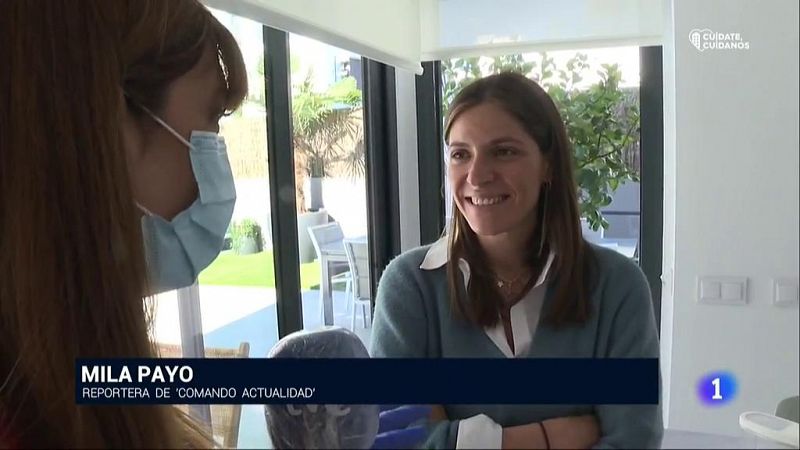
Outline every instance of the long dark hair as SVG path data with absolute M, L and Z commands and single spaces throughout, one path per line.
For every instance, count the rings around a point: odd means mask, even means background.
M 170 406 L 75 405 L 75 360 L 79 357 L 154 357 L 143 301 L 146 284 L 146 269 L 139 215 L 134 205 L 121 133 L 125 91 L 137 101 L 159 111 L 167 85 L 196 65 L 206 45 L 216 49 L 228 83 L 228 108 L 236 108 L 246 93 L 245 70 L 239 50 L 231 34 L 196 0 L 115 0 L 111 1 L 29 0 L 0 2 L 0 102 L 0 448 L 10 445 L 43 448 L 146 448 L 189 446 L 207 447 L 214 442 L 204 439 L 197 424 Z
M 537 206 L 539 222 L 532 234 L 525 261 L 534 268 L 534 274 L 541 272 L 551 248 L 556 252 L 548 277 L 554 291 L 554 300 L 543 318 L 549 325 L 560 326 L 571 323 L 580 324 L 588 319 L 590 312 L 589 297 L 593 282 L 594 260 L 591 248 L 582 236 L 576 185 L 573 174 L 573 156 L 564 123 L 552 99 L 537 83 L 518 73 L 501 73 L 477 80 L 460 91 L 450 106 L 445 128 L 445 140 L 449 142 L 449 134 L 453 124 L 463 112 L 478 105 L 492 101 L 518 120 L 527 133 L 535 140 L 549 165 L 551 180 L 542 188 Z M 495 286 L 487 260 L 476 235 L 454 202 L 452 221 L 449 232 L 449 263 L 447 267 L 449 289 L 453 310 L 460 316 L 478 325 L 491 326 L 497 324 L 503 303 Z M 470 279 L 465 298 L 462 291 L 463 281 L 457 262 L 461 257 L 470 264 Z

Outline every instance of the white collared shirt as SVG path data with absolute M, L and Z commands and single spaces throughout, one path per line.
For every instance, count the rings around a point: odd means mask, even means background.
M 542 272 L 534 285 L 524 296 L 521 300 L 511 307 L 509 315 L 514 346 L 513 353 L 508 343 L 502 321 L 498 322 L 494 327 L 485 327 L 484 331 L 507 358 L 517 357 L 527 354 L 534 334 L 537 327 L 546 289 L 547 275 L 554 259 L 555 253 L 551 251 Z M 422 270 L 435 270 L 445 265 L 448 261 L 448 237 L 443 237 L 431 246 L 420 266 Z M 464 276 L 465 287 L 468 283 L 470 278 L 470 269 L 466 260 L 460 258 L 458 264 Z
M 551 251 L 542 272 L 534 285 L 519 302 L 512 306 L 509 312 L 514 351 L 509 345 L 502 320 L 492 327 L 484 327 L 484 331 L 507 358 L 521 357 L 528 353 L 538 324 L 546 290 L 547 275 L 556 254 Z M 461 421 L 459 425 L 456 448 L 500 448 L 502 444 L 502 428 L 486 415 L 481 414 Z M 448 261 L 448 239 L 445 235 L 432 245 L 420 266 L 424 270 L 435 270 L 445 265 Z M 468 283 L 470 278 L 470 268 L 466 260 L 459 258 L 458 265 L 464 277 L 465 287 Z

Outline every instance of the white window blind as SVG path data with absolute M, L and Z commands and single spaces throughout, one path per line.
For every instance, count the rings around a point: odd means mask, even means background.
M 437 60 L 461 56 L 490 55 L 546 50 L 574 49 L 638 45 L 657 45 L 661 43 L 664 12 L 663 0 L 420 0 L 421 40 L 421 56 L 423 60 Z
M 595 48 L 599 47 L 661 45 L 664 14 L 664 0 L 202 0 L 209 6 L 242 16 L 282 30 L 303 35 L 390 65 L 416 73 L 422 73 L 420 61 L 445 59 L 460 56 L 517 53 L 546 50 Z
M 257 21 L 266 25 L 289 32 L 303 35 L 386 64 L 421 74 L 420 55 L 419 0 L 202 0 L 206 5 Z

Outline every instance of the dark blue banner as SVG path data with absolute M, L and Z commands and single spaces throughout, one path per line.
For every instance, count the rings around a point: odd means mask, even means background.
M 657 404 L 659 399 L 659 367 L 656 359 L 332 359 L 80 359 L 76 361 L 76 402 L 80 404 L 453 404 Z

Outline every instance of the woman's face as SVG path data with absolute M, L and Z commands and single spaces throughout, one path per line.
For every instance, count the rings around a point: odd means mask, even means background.
M 124 131 L 128 164 L 135 200 L 153 213 L 169 220 L 186 208 L 197 198 L 198 189 L 191 165 L 188 147 L 146 114 L 141 114 L 135 117 L 128 113 L 124 126 Z M 193 130 L 218 132 L 226 95 L 224 78 L 218 63 L 216 53 L 209 44 L 198 62 L 190 71 L 173 81 L 168 87 L 163 107 L 160 111 L 152 111 L 188 141 Z
M 455 120 L 450 129 L 448 151 L 448 171 L 450 187 L 456 204 L 474 232 L 481 237 L 496 236 L 506 234 L 523 240 L 533 232 L 537 219 L 536 208 L 542 183 L 547 180 L 547 163 L 538 145 L 517 120 L 496 103 L 486 102 L 463 111 Z

